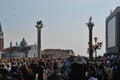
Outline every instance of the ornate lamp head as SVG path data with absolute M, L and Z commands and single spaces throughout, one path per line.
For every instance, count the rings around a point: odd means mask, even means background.
M 100 50 L 102 46 L 102 42 L 101 42 L 97 43 L 97 44 Z

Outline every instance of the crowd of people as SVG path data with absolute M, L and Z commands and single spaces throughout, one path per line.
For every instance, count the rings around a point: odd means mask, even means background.
M 79 56 L 72 56 L 68 58 L 64 59 L 58 58 L 45 58 L 41 59 L 35 58 L 29 58 L 11 59 L 0 59 L 0 80 L 119 80 L 120 78 L 120 62 L 118 58 L 118 56 L 107 56 L 101 57 L 99 61 L 91 61 L 87 58 L 86 57 L 82 57 L 78 55 Z

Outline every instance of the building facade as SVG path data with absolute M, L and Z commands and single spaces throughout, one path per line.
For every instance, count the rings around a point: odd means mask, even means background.
M 106 53 L 116 53 L 120 52 L 120 7 L 117 7 L 114 11 L 110 13 L 110 14 L 106 19 Z
M 71 56 L 75 56 L 75 52 L 74 54 L 73 50 L 68 49 L 70 50 L 66 49 L 68 50 L 60 49 L 44 49 L 46 50 L 42 50 L 42 53 L 41 51 L 43 59 L 44 57 L 51 58 L 67 58 Z

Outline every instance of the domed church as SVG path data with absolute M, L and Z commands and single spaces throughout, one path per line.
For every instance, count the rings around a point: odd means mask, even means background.
M 26 43 L 25 38 L 22 38 L 24 39 L 20 42 L 20 46 L 27 46 L 27 41 Z
M 27 41 L 25 39 L 24 37 L 18 46 L 18 44 L 16 41 L 16 45 L 12 46 L 13 44 L 14 43 L 10 42 L 10 47 L 4 49 L 2 54 L 1 57 L 4 58 L 22 58 L 33 57 L 37 57 L 37 45 L 35 44 L 31 45 L 27 45 Z

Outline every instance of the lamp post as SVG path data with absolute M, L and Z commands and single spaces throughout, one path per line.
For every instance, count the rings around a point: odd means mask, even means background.
M 92 60 L 93 58 L 93 54 L 92 41 L 92 31 L 94 24 L 92 21 L 91 23 L 92 17 L 91 18 L 90 16 L 89 21 L 87 24 L 89 31 L 89 43 L 88 41 L 89 49 L 89 59 Z
M 93 46 L 95 53 L 95 60 L 97 60 L 97 48 L 98 50 L 101 49 L 102 45 L 102 42 L 98 42 L 97 43 L 98 39 L 97 37 L 94 37 L 95 45 Z
M 37 21 L 37 26 L 36 24 L 37 30 L 37 50 L 38 58 L 41 59 L 41 29 L 43 26 L 42 21 Z

